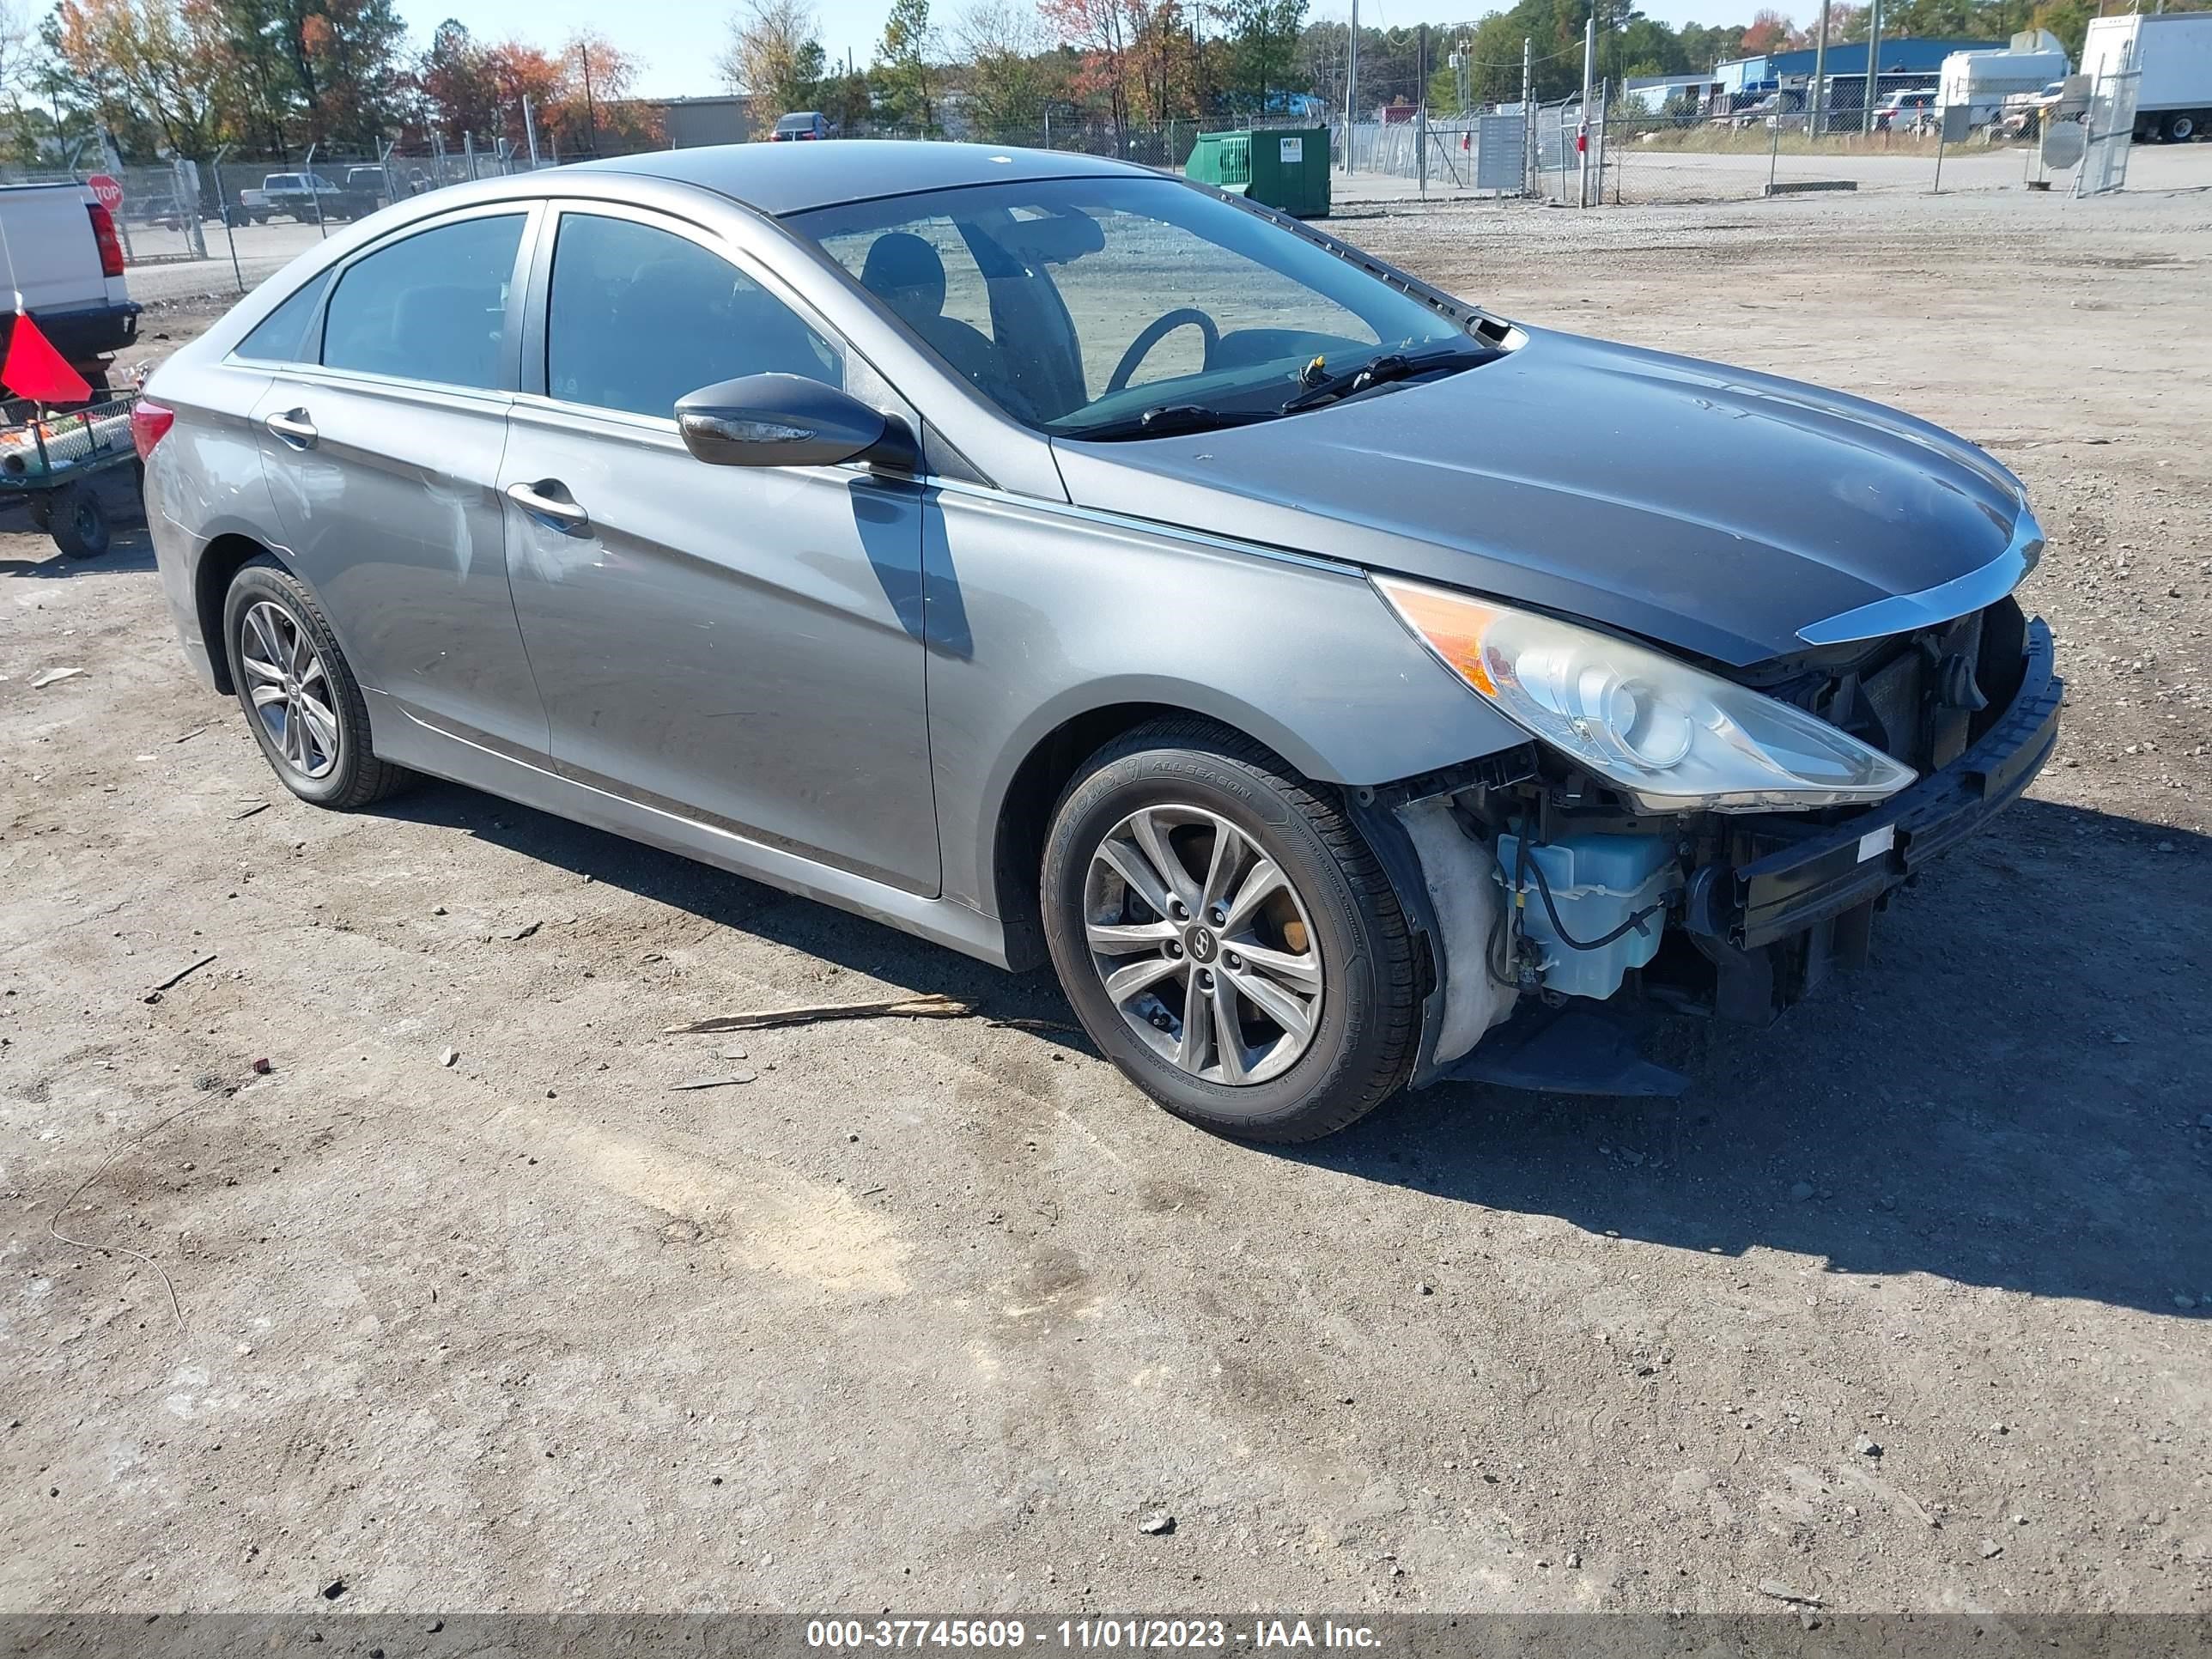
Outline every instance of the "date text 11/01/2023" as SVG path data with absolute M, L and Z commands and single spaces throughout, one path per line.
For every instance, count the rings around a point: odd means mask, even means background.
M 1072 1651 L 1215 1650 L 1234 1647 L 1257 1650 L 1329 1649 L 1372 1651 L 1381 1646 L 1381 1635 L 1370 1626 L 1291 1618 L 1206 1619 L 1091 1618 L 1031 1623 L 1022 1620 L 939 1617 L 810 1620 L 805 1631 L 807 1647 L 823 1650 L 921 1649 L 1012 1650 L 1030 1647 Z

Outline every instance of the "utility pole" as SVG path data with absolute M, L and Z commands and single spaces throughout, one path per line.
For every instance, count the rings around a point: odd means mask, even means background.
M 1533 38 L 1524 36 L 1524 45 L 1521 96 L 1522 123 L 1523 166 L 1523 188 L 1526 194 L 1535 194 L 1534 177 L 1540 159 L 1539 147 L 1534 138 L 1536 133 L 1535 113 L 1532 101 Z
M 587 150 L 596 155 L 596 136 L 595 114 L 587 41 L 579 40 L 579 49 L 582 69 L 583 84 L 586 100 Z
M 1345 152 L 1346 171 L 1348 176 L 1354 171 L 1354 138 L 1358 56 L 1358 0 L 1351 0 L 1351 17 L 1349 27 L 1345 114 Z
M 1427 23 L 1419 25 L 1417 39 L 1417 93 L 1414 132 L 1416 173 L 1420 196 L 1425 201 L 1427 171 Z
M 1825 60 L 1829 29 L 1831 0 L 1818 0 L 1820 8 L 1817 28 L 1812 96 L 1809 104 L 1809 134 L 1816 137 L 1823 129 L 1822 114 L 1825 100 Z
M 1878 94 L 1878 59 L 1881 27 L 1882 0 L 1870 0 L 1870 19 L 1862 124 L 1863 132 L 1870 134 Z
M 1584 58 L 1577 145 L 1579 160 L 1578 186 L 1578 204 L 1586 209 L 1589 204 L 1589 137 L 1590 102 L 1593 92 L 1596 21 L 1595 9 L 1594 5 L 1586 24 Z

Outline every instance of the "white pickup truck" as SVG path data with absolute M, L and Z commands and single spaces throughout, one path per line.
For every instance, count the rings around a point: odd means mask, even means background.
M 140 307 L 129 299 L 123 252 L 111 216 L 87 185 L 74 184 L 0 185 L 0 232 L 4 232 L 7 260 L 0 268 L 0 322 L 12 331 L 16 292 L 44 334 L 96 391 L 105 386 L 109 357 L 136 339 Z

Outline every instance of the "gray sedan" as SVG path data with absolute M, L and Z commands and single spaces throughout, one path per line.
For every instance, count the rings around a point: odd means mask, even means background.
M 873 143 L 684 150 L 488 181 L 404 202 L 316 246 L 158 370 L 135 417 L 162 583 L 199 674 L 239 700 L 276 774 L 305 802 L 359 810 L 422 774 L 457 781 L 836 904 L 1017 970 L 1051 962 L 1085 1030 L 1142 1090 L 1193 1122 L 1255 1139 L 1304 1139 L 1349 1125 L 1404 1085 L 1455 1076 L 1601 1092 L 1675 1089 L 1620 1017 L 1650 1009 L 1761 1023 L 1865 953 L 1873 913 L 1924 862 L 2021 792 L 2054 744 L 2060 696 L 2047 631 L 2009 597 L 2044 544 L 2016 479 L 1978 449 L 1897 411 L 1776 379 L 1509 323 L 1269 210 L 1128 165 L 1063 154 Z

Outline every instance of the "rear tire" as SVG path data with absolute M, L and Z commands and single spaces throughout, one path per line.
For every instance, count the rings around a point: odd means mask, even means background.
M 368 719 L 362 691 L 313 594 L 272 556 L 262 553 L 241 566 L 231 580 L 224 607 L 224 640 L 235 692 L 264 757 L 284 785 L 303 802 L 341 811 L 355 810 L 382 799 L 414 783 L 416 775 L 380 759 L 373 753 Z
M 2166 116 L 2163 126 L 2163 137 L 2168 143 L 2189 143 L 2196 137 L 2199 130 L 2199 118 L 2195 112 L 2179 112 Z
M 1211 1131 L 1255 1140 L 1297 1143 L 1330 1134 L 1361 1119 L 1402 1086 L 1414 1061 L 1421 992 L 1415 951 L 1394 890 L 1367 844 L 1334 800 L 1261 745 L 1208 721 L 1181 717 L 1146 724 L 1100 750 L 1063 793 L 1048 832 L 1040 886 L 1045 934 L 1059 977 L 1084 1028 L 1133 1083 L 1170 1111 Z

